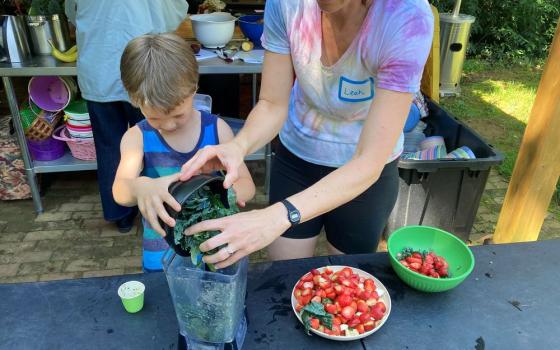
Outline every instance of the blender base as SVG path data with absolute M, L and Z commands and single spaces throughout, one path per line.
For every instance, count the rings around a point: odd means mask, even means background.
M 182 350 L 241 350 L 244 342 L 247 330 L 247 313 L 246 308 L 244 314 L 237 331 L 235 338 L 232 342 L 226 343 L 213 343 L 199 342 L 192 339 L 188 339 L 180 333 L 178 335 L 178 343 L 177 350 Z

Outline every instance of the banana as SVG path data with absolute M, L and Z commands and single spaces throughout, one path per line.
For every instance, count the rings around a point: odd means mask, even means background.
M 68 62 L 66 63 L 75 62 L 77 59 L 78 53 L 77 51 L 77 47 L 75 46 L 64 52 L 62 52 L 55 47 L 51 40 L 48 41 L 51 47 L 51 55 L 57 59 L 63 62 Z

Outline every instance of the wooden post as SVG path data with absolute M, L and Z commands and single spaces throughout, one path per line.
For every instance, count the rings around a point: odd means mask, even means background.
M 504 202 L 493 239 L 494 243 L 501 243 L 531 241 L 537 240 L 560 174 L 560 20 L 551 46 L 548 59 L 541 79 L 528 123 L 524 135 L 512 176 Z
M 439 12 L 435 6 L 431 5 L 434 18 L 434 33 L 432 47 L 425 66 L 421 84 L 421 91 L 426 95 L 436 102 L 439 102 L 440 64 L 440 29 Z

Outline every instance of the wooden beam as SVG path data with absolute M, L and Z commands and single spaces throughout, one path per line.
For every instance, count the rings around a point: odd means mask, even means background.
M 559 21 L 544 71 L 541 79 L 528 123 L 524 135 L 493 239 L 494 243 L 501 243 L 531 241 L 537 240 L 560 174 L 560 21 Z
M 425 66 L 421 83 L 421 91 L 435 101 L 439 103 L 440 63 L 440 29 L 439 12 L 435 6 L 431 5 L 434 18 L 434 31 L 432 47 Z

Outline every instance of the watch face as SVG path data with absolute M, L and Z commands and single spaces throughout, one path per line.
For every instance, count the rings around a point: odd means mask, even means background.
M 291 211 L 289 216 L 290 220 L 292 223 L 296 223 L 300 221 L 300 216 L 299 212 L 295 211 Z

